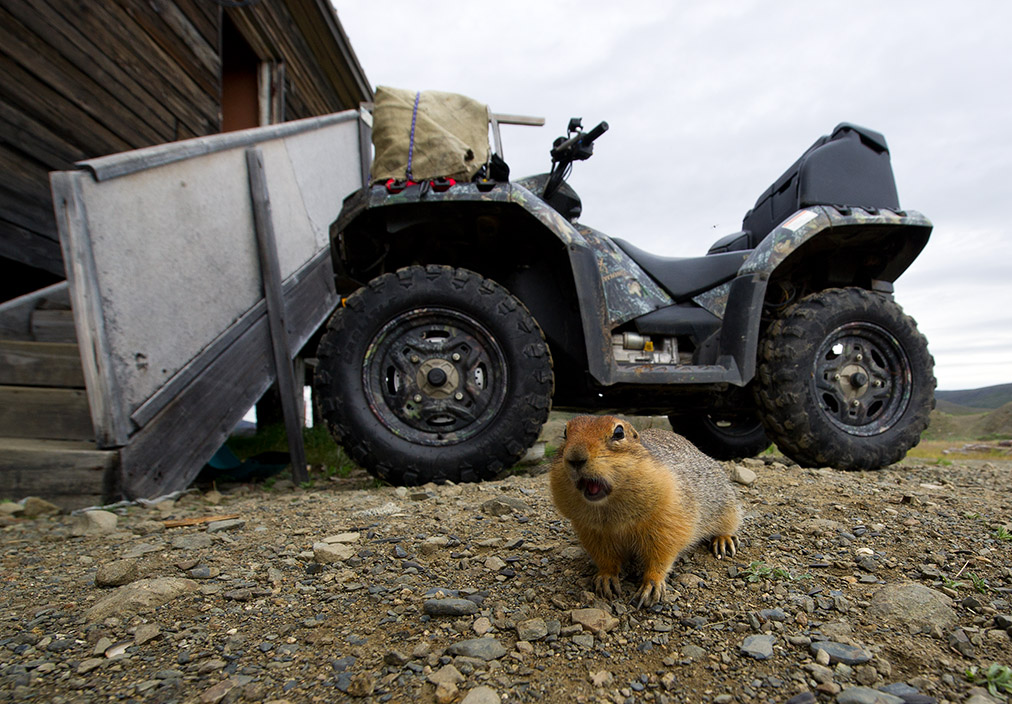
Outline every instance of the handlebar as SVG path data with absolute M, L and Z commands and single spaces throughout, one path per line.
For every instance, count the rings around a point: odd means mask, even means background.
M 609 129 L 608 123 L 603 121 L 588 132 L 578 132 L 564 141 L 558 141 L 553 147 L 550 153 L 554 162 L 581 160 L 589 158 L 592 154 L 593 142 Z

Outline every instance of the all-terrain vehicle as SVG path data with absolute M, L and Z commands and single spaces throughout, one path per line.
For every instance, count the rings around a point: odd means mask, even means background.
M 925 339 L 893 299 L 893 283 L 924 248 L 933 225 L 922 214 L 900 208 L 885 138 L 872 130 L 844 123 L 817 141 L 761 195 L 744 217 L 742 230 L 716 241 L 704 257 L 663 258 L 580 223 L 581 200 L 564 179 L 574 162 L 588 158 L 606 123 L 585 132 L 577 118 L 551 148 L 551 172 L 511 181 L 494 153 L 471 180 L 412 177 L 390 178 L 350 195 L 331 231 L 334 264 L 342 300 L 319 346 L 315 388 L 324 419 L 353 459 L 375 475 L 396 484 L 488 479 L 513 465 L 535 441 L 551 409 L 668 416 L 673 428 L 719 459 L 755 455 L 774 442 L 785 455 L 803 465 L 869 471 L 898 461 L 920 438 L 934 404 L 933 362 Z

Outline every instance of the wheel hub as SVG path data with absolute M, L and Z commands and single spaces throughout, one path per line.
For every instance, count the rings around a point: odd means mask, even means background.
M 419 365 L 416 377 L 416 383 L 423 395 L 433 399 L 443 399 L 453 395 L 459 386 L 460 374 L 455 366 L 443 358 L 429 358 Z
M 505 355 L 498 343 L 483 325 L 470 316 L 455 310 L 436 308 L 422 308 L 402 313 L 386 324 L 374 337 L 368 348 L 363 373 L 363 380 L 369 405 L 374 415 L 393 433 L 416 444 L 440 446 L 463 442 L 480 432 L 494 419 L 505 402 L 508 378 Z
M 910 368 L 906 355 L 896 338 L 877 325 L 864 322 L 856 322 L 841 326 L 828 335 L 820 348 L 816 359 L 812 381 L 814 395 L 818 399 L 820 407 L 832 423 L 853 435 L 870 436 L 885 432 L 900 419 L 908 405 L 912 386 Z

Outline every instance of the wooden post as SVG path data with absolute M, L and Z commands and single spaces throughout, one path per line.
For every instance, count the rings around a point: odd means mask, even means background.
M 307 464 L 303 436 L 303 418 L 299 411 L 303 406 L 303 393 L 302 382 L 296 382 L 287 329 L 279 260 L 261 149 L 254 147 L 246 149 L 246 156 L 254 214 L 254 218 L 275 367 L 291 457 L 293 481 L 297 484 L 308 482 Z

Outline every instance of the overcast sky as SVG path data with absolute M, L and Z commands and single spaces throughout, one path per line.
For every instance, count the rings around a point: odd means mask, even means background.
M 548 170 L 550 141 L 564 132 L 570 116 L 581 116 L 587 129 L 605 119 L 612 129 L 597 142 L 593 159 L 575 166 L 570 182 L 582 196 L 584 223 L 664 256 L 699 256 L 720 236 L 739 230 L 742 217 L 760 195 L 809 145 L 841 122 L 852 122 L 884 133 L 889 144 L 902 207 L 926 214 L 936 226 L 925 252 L 896 283 L 896 298 L 928 337 L 940 389 L 964 389 L 1012 382 L 1012 160 L 1012 3 L 965 0 L 958 2 L 854 1 L 830 4 L 807 0 L 722 2 L 517 0 L 506 2 L 335 1 L 340 19 L 371 84 L 466 93 L 500 112 L 546 117 L 546 127 L 503 127 L 503 151 L 514 177 Z

